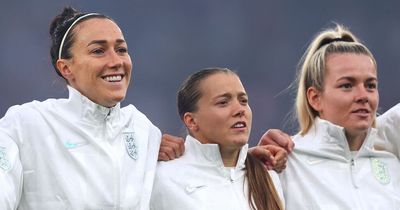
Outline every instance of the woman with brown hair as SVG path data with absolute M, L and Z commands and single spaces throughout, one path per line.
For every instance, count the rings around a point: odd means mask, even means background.
M 184 155 L 178 159 L 166 162 L 160 162 L 157 169 L 151 202 L 151 209 L 157 210 L 168 209 L 181 210 L 194 209 L 233 209 L 244 210 L 251 209 L 263 210 L 284 209 L 276 188 L 281 191 L 278 179 L 273 179 L 278 183 L 274 186 L 272 178 L 261 162 L 247 153 L 248 148 L 247 144 L 251 128 L 252 118 L 252 113 L 248 103 L 248 96 L 238 76 L 229 69 L 221 68 L 211 68 L 202 70 L 190 76 L 182 85 L 178 93 L 178 108 L 179 114 L 189 133 L 186 138 Z M 270 174 L 276 176 L 274 172 Z
M 61 13 L 54 18 L 50 27 L 51 43 L 50 53 L 55 70 L 66 82 L 69 92 L 69 98 L 51 99 L 42 102 L 36 101 L 11 107 L 0 121 L 0 210 L 19 209 L 39 210 L 50 209 L 148 209 L 160 144 L 161 132 L 148 118 L 133 105 L 122 107 L 120 103 L 125 97 L 130 82 L 132 71 L 132 62 L 123 33 L 117 23 L 109 17 L 96 13 L 83 13 L 67 6 Z

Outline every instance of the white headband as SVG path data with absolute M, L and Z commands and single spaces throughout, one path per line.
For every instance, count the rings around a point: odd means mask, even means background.
M 61 59 L 62 47 L 63 49 L 64 42 L 68 34 L 72 27 L 82 19 L 89 16 L 96 15 L 100 15 L 97 13 L 89 13 L 87 14 L 86 14 L 76 19 L 70 26 L 65 33 L 63 37 L 59 48 L 58 59 Z

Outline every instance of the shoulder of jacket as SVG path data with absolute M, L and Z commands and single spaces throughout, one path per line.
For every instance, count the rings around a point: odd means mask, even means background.
M 154 126 L 153 124 L 147 116 L 136 108 L 134 105 L 130 104 L 131 105 L 126 106 L 122 108 L 121 107 L 121 112 L 122 116 L 130 118 L 132 117 L 134 120 L 141 123 L 150 124 L 153 126 Z

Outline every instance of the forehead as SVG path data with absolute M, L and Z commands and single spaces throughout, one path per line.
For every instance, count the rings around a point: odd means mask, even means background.
M 221 72 L 209 76 L 200 83 L 200 88 L 199 88 L 202 93 L 203 96 L 214 97 L 223 94 L 233 92 L 245 92 L 244 88 L 238 76 L 232 73 L 227 73 Z
M 364 54 L 346 53 L 334 53 L 327 56 L 326 63 L 326 77 L 332 77 L 355 76 L 363 76 L 361 75 L 372 77 L 376 77 L 377 73 L 376 67 L 373 59 L 369 56 Z
M 73 31 L 73 35 L 76 42 L 89 42 L 93 40 L 106 40 L 123 39 L 123 35 L 122 32 L 116 23 L 109 19 L 105 18 L 90 18 L 92 19 L 85 20 L 76 25 Z

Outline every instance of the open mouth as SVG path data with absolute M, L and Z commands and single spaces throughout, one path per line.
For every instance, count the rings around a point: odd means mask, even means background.
M 102 77 L 105 81 L 110 82 L 120 82 L 122 80 L 123 76 L 124 75 L 110 75 Z
M 246 123 L 242 121 L 238 122 L 237 122 L 230 128 L 246 128 Z

